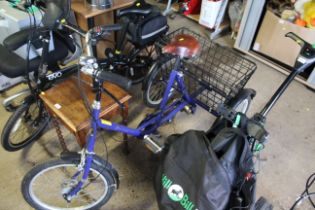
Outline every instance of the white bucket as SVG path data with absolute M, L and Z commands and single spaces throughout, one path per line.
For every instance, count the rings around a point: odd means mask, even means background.
M 217 18 L 223 2 L 223 0 L 216 1 L 212 0 L 202 0 L 201 11 L 200 15 L 199 24 L 203 25 L 210 28 L 214 28 L 216 23 Z

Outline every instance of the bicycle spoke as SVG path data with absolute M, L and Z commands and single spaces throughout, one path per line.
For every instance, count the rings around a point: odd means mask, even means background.
M 11 122 L 12 127 L 10 128 L 9 126 L 8 134 L 6 138 L 5 136 L 6 141 L 9 142 L 12 147 L 23 147 L 23 143 L 28 143 L 35 139 L 33 139 L 45 126 L 48 118 L 45 114 L 43 109 L 42 108 L 41 110 L 40 105 L 34 103 L 30 104 L 25 104 L 21 105 L 21 108 L 14 114 L 16 115 L 14 119 L 18 119 L 16 120 Z
M 96 199 L 92 197 L 90 193 L 85 193 L 84 191 L 80 191 L 82 192 L 79 192 L 79 194 L 77 198 L 79 201 L 83 201 L 84 200 L 88 202 L 89 203 L 95 202 L 96 200 Z M 81 200 L 80 198 L 81 196 Z
M 42 173 L 41 176 L 36 176 L 31 186 L 32 190 L 32 195 L 36 200 L 38 202 L 45 204 L 47 207 L 55 209 L 66 208 L 71 208 L 82 209 L 88 206 L 93 205 L 98 202 L 104 198 L 108 191 L 108 184 L 103 175 L 99 172 L 94 169 L 91 169 L 90 173 L 85 183 L 85 184 L 77 194 L 77 195 L 73 197 L 69 203 L 63 198 L 63 194 L 67 193 L 77 185 L 82 177 L 83 173 L 78 173 L 77 165 L 69 164 L 64 165 L 58 165 L 55 167 L 49 168 Z M 75 175 L 74 174 L 79 174 L 73 179 L 71 178 Z
M 27 128 L 25 127 L 21 128 L 19 128 L 19 132 L 17 132 L 11 133 L 10 138 L 12 143 L 15 143 L 17 141 L 16 145 L 17 144 L 18 144 L 21 139 L 25 139 L 29 136 L 29 132 Z

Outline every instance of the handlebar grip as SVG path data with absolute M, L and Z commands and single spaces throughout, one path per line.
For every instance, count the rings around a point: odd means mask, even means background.
M 113 24 L 111 25 L 101 26 L 102 30 L 107 31 L 118 31 L 122 29 L 122 25 L 118 24 Z
M 101 34 L 105 33 L 109 33 L 113 31 L 118 31 L 122 29 L 122 25 L 118 24 L 113 24 L 111 25 L 97 26 L 92 29 L 92 33 Z
M 132 84 L 132 81 L 129 79 L 120 75 L 109 72 L 103 71 L 99 73 L 98 73 L 96 77 L 96 78 L 102 82 L 109 82 L 117 85 L 127 90 L 129 90 Z
M 306 41 L 304 40 L 300 37 L 294 33 L 292 32 L 290 32 L 286 34 L 285 37 L 288 37 L 292 39 L 293 40 L 302 47 L 305 45 Z

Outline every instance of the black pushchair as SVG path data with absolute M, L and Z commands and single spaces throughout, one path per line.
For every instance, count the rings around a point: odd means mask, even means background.
M 301 50 L 295 64 L 295 68 L 278 89 L 262 110 L 251 118 L 247 118 L 246 115 L 226 106 L 219 106 L 217 111 L 221 115 L 207 132 L 197 131 L 189 131 L 179 135 L 173 135 L 168 138 L 167 142 L 157 174 L 155 181 L 155 186 L 159 208 L 167 210 L 173 209 L 198 210 L 229 210 L 258 209 L 263 210 L 272 209 L 272 207 L 264 198 L 256 199 L 256 183 L 255 158 L 263 148 L 268 137 L 268 133 L 264 127 L 267 115 L 276 102 L 296 76 L 311 66 L 315 64 L 315 45 L 311 45 L 301 38 L 291 32 L 285 35 L 292 39 L 301 46 Z

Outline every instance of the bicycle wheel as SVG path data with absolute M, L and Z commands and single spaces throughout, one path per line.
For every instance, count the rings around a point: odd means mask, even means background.
M 8 151 L 16 151 L 23 148 L 35 140 L 38 139 L 48 124 L 50 119 L 48 115 L 45 111 L 42 102 L 37 103 L 34 101 L 29 101 L 31 102 L 26 102 L 19 107 L 17 109 L 11 116 L 6 123 L 3 129 L 1 137 L 1 142 L 4 149 Z
M 241 113 L 246 114 L 250 106 L 250 104 L 252 100 L 256 94 L 256 92 L 252 89 L 243 89 L 237 96 L 233 98 L 229 101 L 227 103 L 228 106 L 236 111 Z
M 26 201 L 35 209 L 47 209 L 51 210 L 60 209 L 74 209 L 79 210 L 94 209 L 98 209 L 108 201 L 116 188 L 116 184 L 110 172 L 105 168 L 99 165 L 92 163 L 88 179 L 83 185 L 81 191 L 69 202 L 62 196 L 69 192 L 79 181 L 84 171 L 78 172 L 78 167 L 80 160 L 69 159 L 65 160 L 57 159 L 36 166 L 27 173 L 22 182 L 22 193 Z
M 176 58 L 172 56 L 168 56 L 166 57 L 162 57 L 153 64 L 145 81 L 143 85 L 143 100 L 145 104 L 149 107 L 153 108 L 157 108 L 160 104 L 161 102 L 166 88 L 169 75 L 175 63 L 176 59 Z

